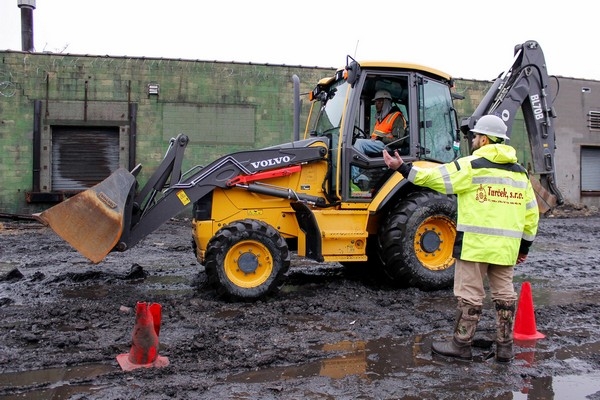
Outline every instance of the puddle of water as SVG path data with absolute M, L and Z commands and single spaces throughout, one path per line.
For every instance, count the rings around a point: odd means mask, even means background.
M 87 385 L 73 386 L 68 384 L 54 388 L 44 389 L 40 390 L 28 391 L 21 394 L 9 395 L 2 396 L 2 400 L 20 400 L 24 399 L 29 400 L 67 399 L 69 399 L 73 396 L 87 393 L 90 394 L 97 390 L 92 386 L 85 386 Z
M 456 303 L 456 299 L 451 291 L 447 291 L 445 292 L 440 292 L 439 296 L 429 299 L 425 302 L 420 302 L 422 303 L 416 305 L 418 312 L 428 313 L 434 310 L 437 311 L 446 311 L 448 308 L 448 304 L 452 304 Z
M 110 289 L 105 285 L 91 285 L 89 286 L 83 286 L 74 288 L 62 289 L 62 295 L 66 298 L 73 298 L 96 299 L 100 299 L 106 297 L 110 293 Z
M 588 376 L 577 376 L 571 375 L 553 377 L 553 386 L 555 399 L 580 398 L 582 399 L 599 391 L 600 391 L 600 373 L 596 373 Z
M 393 339 L 385 338 L 372 341 L 347 341 L 326 345 L 319 348 L 324 352 L 337 354 L 325 359 L 295 366 L 271 368 L 243 373 L 228 377 L 227 382 L 246 383 L 265 383 L 293 379 L 321 376 L 337 379 L 352 375 L 371 380 L 375 380 L 415 373 L 415 369 L 423 367 L 419 372 L 427 377 L 434 378 L 442 371 L 439 360 L 430 355 L 430 339 L 418 336 L 404 339 Z M 533 398 L 548 399 L 583 398 L 587 395 L 600 391 L 600 373 L 595 372 L 590 374 L 532 378 L 525 382 L 521 393 L 515 392 L 515 396 L 526 393 L 526 397 L 514 397 L 522 399 Z M 516 362 L 524 362 L 527 367 L 535 367 L 537 355 L 538 360 L 549 359 L 572 359 L 577 363 L 577 358 L 600 350 L 600 343 L 585 344 L 581 346 L 571 346 L 555 352 L 543 353 L 543 346 L 536 347 L 534 342 L 522 343 L 516 347 Z M 460 393 L 463 389 L 460 384 L 455 387 L 445 386 L 446 393 Z M 483 362 L 482 355 L 477 355 L 474 362 Z M 577 385 L 578 391 L 573 393 L 571 386 Z M 548 392 L 554 393 L 554 397 L 547 397 Z M 583 395 L 573 397 L 574 393 Z M 529 344 L 531 351 L 527 349 Z
M 100 364 L 91 364 L 74 367 L 46 369 L 0 374 L 0 388 L 20 390 L 21 393 L 8 396 L 3 396 L 2 399 L 25 399 L 32 400 L 69 398 L 74 394 L 91 393 L 103 388 L 90 385 L 72 385 L 69 381 L 77 381 L 93 379 L 102 375 L 119 371 L 115 366 Z M 27 388 L 33 388 L 36 390 L 27 390 Z
M 567 345 L 555 350 L 548 350 L 550 343 L 544 340 L 515 340 L 515 344 L 517 349 L 516 353 L 520 353 L 515 357 L 525 360 L 529 366 L 534 366 L 537 362 L 545 360 L 571 361 L 578 362 L 582 357 L 600 353 L 600 342 L 585 343 L 581 345 Z M 572 336 L 572 333 L 564 332 L 550 331 L 547 336 Z M 587 338 L 591 336 L 588 332 L 580 331 L 577 333 Z
M 585 375 L 570 375 L 540 378 L 534 378 L 529 381 L 529 385 L 519 392 L 513 392 L 512 400 L 526 400 L 531 398 L 538 399 L 586 399 L 600 391 L 600 373 Z
M 151 294 L 159 296 L 180 296 L 191 295 L 195 293 L 193 288 L 185 289 L 166 289 L 162 288 L 164 289 L 150 289 L 146 291 L 150 294 Z
M 551 289 L 546 289 L 544 290 L 536 290 L 536 293 L 532 294 L 534 304 L 541 305 L 567 305 L 581 303 L 600 304 L 600 298 L 597 293 L 597 290 L 565 290 L 558 291 Z
M 195 290 L 191 285 L 192 285 L 191 277 L 172 275 L 165 276 L 148 276 L 141 284 L 148 286 L 148 292 L 157 295 L 186 295 L 193 294 Z
M 180 295 L 191 294 L 195 291 L 191 286 L 189 279 L 181 276 L 150 276 L 143 280 L 137 281 L 131 284 L 148 287 L 148 292 L 155 294 L 165 294 Z M 96 284 L 94 285 L 82 286 L 74 288 L 67 288 L 62 290 L 62 295 L 67 298 L 101 299 L 109 295 L 111 291 L 115 289 L 102 284 Z
M 159 284 L 168 285 L 181 284 L 185 284 L 189 285 L 190 281 L 191 280 L 186 277 L 174 275 L 169 275 L 165 276 L 149 276 L 145 278 L 145 283 L 150 284 Z
M 530 282 L 532 297 L 534 305 L 564 305 L 576 303 L 583 303 L 600 304 L 600 298 L 597 294 L 597 290 L 593 289 L 556 290 L 556 288 L 546 286 L 548 281 L 549 280 L 525 277 L 521 276 L 522 277 L 515 277 L 514 281 L 516 284 L 520 284 L 526 281 Z
M 423 337 L 419 337 L 402 339 L 380 339 L 372 341 L 345 341 L 325 345 L 318 348 L 326 353 L 338 354 L 325 359 L 296 366 L 274 368 L 249 372 L 229 377 L 228 381 L 233 382 L 258 383 L 314 376 L 322 376 L 337 379 L 350 375 L 355 375 L 366 378 L 377 379 L 393 374 L 405 372 L 416 367 L 437 364 L 431 360 L 428 347 L 425 351 Z

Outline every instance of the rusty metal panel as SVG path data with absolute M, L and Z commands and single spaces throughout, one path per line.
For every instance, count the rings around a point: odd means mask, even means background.
M 119 127 L 113 127 L 52 126 L 52 176 L 51 183 L 53 191 L 77 191 L 84 190 L 99 183 L 119 168 Z

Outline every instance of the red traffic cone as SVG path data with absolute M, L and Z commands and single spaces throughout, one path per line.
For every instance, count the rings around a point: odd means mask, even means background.
M 153 326 L 157 337 L 159 336 L 161 321 L 162 308 L 160 304 L 156 303 L 151 303 L 148 308 L 153 320 Z
M 132 346 L 129 353 L 121 354 L 116 357 L 119 364 L 124 371 L 130 371 L 137 368 L 163 367 L 169 365 L 169 359 L 158 355 L 159 344 L 158 335 L 160 329 L 161 315 L 161 304 L 153 303 L 149 305 L 144 302 L 138 302 L 136 306 L 136 317 L 134 329 L 132 337 Z
M 529 282 L 523 282 L 516 315 L 513 336 L 515 340 L 524 340 L 541 339 L 545 337 L 545 335 L 537 331 L 530 284 Z

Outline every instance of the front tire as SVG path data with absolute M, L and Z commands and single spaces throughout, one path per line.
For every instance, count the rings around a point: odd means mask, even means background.
M 290 265 L 291 256 L 286 242 L 277 230 L 263 221 L 248 219 L 233 222 L 221 228 L 208 243 L 205 258 L 205 266 L 209 284 L 216 289 L 219 295 L 234 300 L 253 301 L 264 297 L 278 290 L 282 285 Z
M 456 236 L 456 198 L 435 192 L 426 190 L 409 194 L 406 198 L 402 199 L 387 216 L 379 231 L 379 247 L 384 271 L 392 282 L 400 286 L 416 287 L 422 290 L 433 290 L 444 289 L 452 286 L 454 278 L 454 270 L 455 260 L 452 255 L 453 247 Z

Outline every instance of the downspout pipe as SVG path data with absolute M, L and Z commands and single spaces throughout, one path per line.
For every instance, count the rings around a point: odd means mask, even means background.
M 292 78 L 294 89 L 294 109 L 293 132 L 293 140 L 298 142 L 299 138 L 299 128 L 301 107 L 300 94 L 300 81 L 298 76 L 294 74 Z

